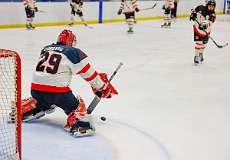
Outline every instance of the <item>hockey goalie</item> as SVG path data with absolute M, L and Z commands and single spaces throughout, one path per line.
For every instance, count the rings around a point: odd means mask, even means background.
M 75 48 L 76 42 L 76 37 L 71 30 L 64 30 L 59 34 L 58 39 L 56 44 L 49 45 L 44 47 L 41 52 L 39 61 L 36 66 L 36 69 L 33 75 L 31 87 L 31 93 L 32 97 L 22 100 L 22 117 L 23 121 L 30 121 L 41 118 L 47 114 L 52 113 L 55 109 L 55 107 L 61 107 L 67 116 L 66 123 L 63 128 L 75 137 L 84 136 L 89 136 L 95 134 L 95 127 L 91 115 L 87 114 L 86 110 L 86 106 L 83 100 L 80 96 L 75 96 L 72 92 L 70 87 L 71 79 L 73 75 L 80 75 L 84 80 L 88 82 L 92 88 L 93 92 L 99 97 L 104 98 L 111 98 L 113 94 L 118 94 L 117 92 L 111 84 L 108 85 L 108 79 L 106 73 L 99 73 L 93 68 L 92 64 L 88 62 L 88 57 L 83 51 L 78 48 Z M 106 89 L 103 87 L 109 85 Z

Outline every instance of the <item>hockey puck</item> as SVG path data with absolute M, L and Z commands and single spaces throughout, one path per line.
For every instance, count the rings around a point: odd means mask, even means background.
M 103 121 L 106 121 L 106 117 L 102 116 L 99 118 Z

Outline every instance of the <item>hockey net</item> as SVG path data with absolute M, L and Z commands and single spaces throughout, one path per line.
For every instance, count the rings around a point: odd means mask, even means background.
M 10 50 L 0 49 L 0 160 L 21 160 L 21 111 L 20 107 L 21 99 L 21 63 L 19 55 L 15 52 Z

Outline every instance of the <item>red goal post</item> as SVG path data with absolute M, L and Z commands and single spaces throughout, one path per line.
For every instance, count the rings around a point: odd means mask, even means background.
M 18 53 L 14 51 L 4 49 L 0 49 L 0 160 L 21 160 L 21 103 L 21 61 Z M 10 120 L 14 120 L 15 123 L 10 123 Z

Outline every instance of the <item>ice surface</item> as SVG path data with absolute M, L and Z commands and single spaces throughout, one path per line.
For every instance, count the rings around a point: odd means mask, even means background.
M 172 29 L 164 29 L 160 28 L 162 21 L 154 21 L 138 22 L 134 29 L 134 34 L 130 35 L 126 33 L 127 27 L 125 23 L 93 25 L 94 29 L 90 29 L 83 26 L 75 26 L 71 28 L 77 36 L 79 48 L 86 52 L 97 70 L 111 74 L 119 62 L 124 62 L 123 66 L 112 82 L 120 94 L 108 100 L 102 100 L 93 114 L 95 119 L 97 132 L 96 136 L 76 139 L 72 137 L 62 129 L 66 116 L 60 109 L 44 118 L 32 123 L 23 123 L 23 160 L 121 160 L 230 160 L 229 152 L 230 144 L 230 128 L 230 47 L 219 49 L 210 41 L 204 54 L 205 62 L 199 66 L 193 66 L 193 59 L 194 53 L 192 23 L 188 19 L 178 20 L 172 24 Z M 31 32 L 24 29 L 10 29 L 0 30 L 1 39 L 0 40 L 1 48 L 16 50 L 20 53 L 22 60 L 22 79 L 23 97 L 29 96 L 31 77 L 41 49 L 46 45 L 55 42 L 59 32 L 68 27 L 50 27 L 46 28 L 37 28 Z M 212 37 L 219 43 L 230 42 L 230 23 L 225 21 L 217 21 L 213 27 Z M 75 92 L 81 95 L 88 105 L 93 98 L 93 94 L 88 84 L 77 76 L 73 81 L 71 86 Z M 100 122 L 99 118 L 102 114 L 108 118 L 105 123 Z

